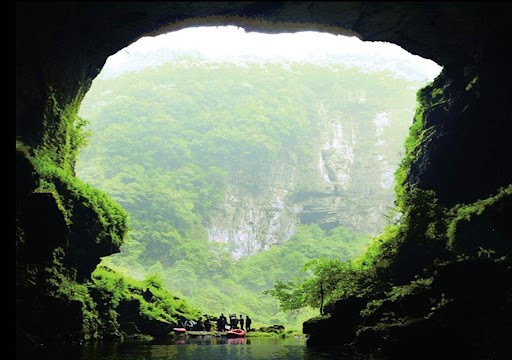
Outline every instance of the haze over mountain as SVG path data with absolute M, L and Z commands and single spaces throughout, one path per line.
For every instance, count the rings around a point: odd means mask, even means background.
M 255 323 L 298 324 L 312 313 L 289 314 L 281 312 L 275 299 L 261 293 L 273 286 L 274 282 L 306 277 L 310 273 L 300 270 L 309 261 L 316 258 L 334 258 L 345 261 L 360 254 L 372 236 L 378 234 L 393 214 L 393 174 L 403 154 L 403 143 L 414 114 L 416 91 L 430 79 L 429 71 L 439 67 L 423 62 L 416 72 L 405 65 L 418 59 L 410 54 L 406 58 L 393 46 L 380 57 L 375 56 L 378 50 L 339 50 L 332 48 L 290 51 L 278 56 L 279 43 L 264 40 L 271 35 L 245 34 L 235 28 L 229 30 L 235 38 L 247 36 L 264 37 L 252 48 L 259 56 L 250 53 L 251 45 L 227 41 L 230 50 L 225 52 L 212 40 L 204 50 L 194 49 L 193 36 L 183 43 L 170 40 L 173 33 L 159 46 L 149 45 L 154 39 L 144 39 L 111 57 L 82 103 L 80 115 L 89 121 L 90 145 L 81 152 L 76 169 L 80 178 L 106 192 L 131 214 L 131 230 L 120 254 L 104 259 L 111 266 L 138 279 L 152 273 L 162 277 L 168 288 L 186 296 L 192 304 L 210 313 L 242 312 L 254 315 Z M 296 34 L 283 34 L 282 52 Z M 311 40 L 299 44 L 315 44 L 313 34 L 300 34 Z M 391 60 L 402 58 L 400 65 Z M 211 35 L 213 29 L 201 29 Z
M 354 66 L 363 71 L 390 71 L 397 76 L 416 81 L 428 81 L 437 75 L 441 68 L 432 61 L 411 54 L 394 44 L 379 42 L 363 42 L 355 37 L 337 36 L 328 33 L 308 32 L 273 34 L 251 33 L 232 25 L 222 27 L 205 27 L 189 28 L 155 37 L 144 37 L 109 58 L 101 72 L 101 77 L 116 76 L 126 71 L 138 71 L 148 66 L 153 67 L 183 57 L 192 57 L 202 62 L 233 62 L 238 64 L 271 62 L 278 63 L 300 62 L 321 65 L 344 65 L 350 67 Z

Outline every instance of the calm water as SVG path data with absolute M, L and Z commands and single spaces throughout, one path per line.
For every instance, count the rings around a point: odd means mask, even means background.
M 230 360 L 234 359 L 255 360 L 282 359 L 312 360 L 329 359 L 358 360 L 377 360 L 376 358 L 352 354 L 342 354 L 334 349 L 311 349 L 306 347 L 304 339 L 286 339 L 252 338 L 231 339 L 211 337 L 212 338 L 193 338 L 177 340 L 162 344 L 119 343 L 109 344 L 91 344 L 83 346 L 68 347 L 42 348 L 22 354 L 18 352 L 17 359 L 23 359 L 40 360 L 44 359 L 61 360 L 171 360 Z

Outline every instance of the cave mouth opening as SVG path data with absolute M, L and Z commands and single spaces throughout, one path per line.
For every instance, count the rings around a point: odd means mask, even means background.
M 259 292 L 269 285 L 250 277 L 264 276 L 265 254 L 254 258 L 243 256 L 272 248 L 273 244 L 284 245 L 292 236 L 299 236 L 298 242 L 312 239 L 332 253 L 334 247 L 323 238 L 344 237 L 354 239 L 353 233 L 375 236 L 384 226 L 386 212 L 393 202 L 393 174 L 403 155 L 403 144 L 414 115 L 416 90 L 432 80 L 441 70 L 433 61 L 419 58 L 392 44 L 363 42 L 354 38 L 311 32 L 269 34 L 247 33 L 241 28 L 230 26 L 188 28 L 159 36 L 142 38 L 109 58 L 82 103 L 80 116 L 90 121 L 90 146 L 82 150 L 75 170 L 80 178 L 107 193 L 131 213 L 133 231 L 120 253 L 103 261 L 137 278 L 157 273 L 165 278 L 167 286 L 181 293 L 196 305 L 213 313 L 224 311 L 207 299 L 214 290 L 214 278 L 229 278 L 232 264 L 242 262 L 252 270 L 243 280 Z M 334 202 L 336 211 L 362 212 L 355 204 L 373 197 L 357 224 L 331 217 L 332 209 L 319 208 L 316 198 Z M 319 248 L 306 255 L 291 247 L 285 251 L 268 252 L 268 263 L 281 257 L 283 264 L 297 264 L 309 259 Z M 243 308 L 244 313 L 267 313 L 261 322 L 284 323 L 270 308 L 264 309 Z M 295 174 L 290 170 L 300 165 L 301 156 L 312 160 L 308 175 Z M 394 90 L 398 96 L 388 110 L 376 98 L 390 95 Z M 298 182 L 313 178 L 318 187 L 307 188 L 304 181 L 290 192 L 289 181 L 294 178 Z M 311 102 L 308 108 L 297 106 L 297 98 Z M 263 176 L 279 177 L 277 186 Z M 215 67 L 218 77 L 206 78 Z M 266 97 L 258 100 L 252 95 L 254 91 Z M 287 167 L 279 168 L 278 161 L 288 161 Z M 354 78 L 337 81 L 351 72 Z M 274 87 L 261 90 L 266 81 Z M 231 304 L 242 304 L 243 299 L 234 299 Z M 299 266 L 288 274 L 299 275 Z M 372 223 L 371 231 L 361 231 Z M 219 295 L 223 304 L 230 303 Z M 286 97 L 287 88 L 294 91 Z M 300 156 L 293 151 L 300 147 Z M 261 230 L 265 236 L 254 235 Z M 299 85 L 307 89 L 297 91 Z M 405 88 L 396 89 L 398 83 Z

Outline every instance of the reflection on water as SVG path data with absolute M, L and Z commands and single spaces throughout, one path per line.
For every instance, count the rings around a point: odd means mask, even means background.
M 342 354 L 335 349 L 330 348 L 320 349 L 310 349 L 306 347 L 304 339 L 239 338 L 211 337 L 182 338 L 163 343 L 148 344 L 132 343 L 91 344 L 83 346 L 67 347 L 62 346 L 57 348 L 45 347 L 30 351 L 23 352 L 17 351 L 17 359 L 24 359 L 38 360 L 42 359 L 63 360 L 174 360 L 232 360 L 236 359 L 259 360 L 275 359 L 314 360 L 326 359 L 363 360 L 377 359 L 372 357 L 353 354 Z
M 210 345 L 225 344 L 235 345 L 244 344 L 250 344 L 251 340 L 244 337 L 238 338 L 215 337 L 213 336 L 202 336 L 204 337 L 185 338 L 187 337 L 179 338 L 167 344 L 181 345 L 196 344 Z
M 250 344 L 250 339 L 242 338 L 228 338 L 227 340 L 228 344 L 232 345 L 245 344 Z

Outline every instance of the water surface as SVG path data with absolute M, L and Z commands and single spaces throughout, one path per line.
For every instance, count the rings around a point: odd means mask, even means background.
M 229 339 L 217 337 L 206 337 L 202 338 L 191 338 L 172 340 L 165 343 L 154 343 L 150 344 L 136 343 L 101 343 L 76 346 L 42 347 L 25 352 L 17 354 L 17 359 L 30 359 L 37 360 L 41 359 L 64 360 L 209 360 L 232 360 L 236 359 L 253 360 L 284 359 L 289 360 L 309 360 L 332 359 L 355 360 L 376 360 L 378 359 L 367 355 L 348 354 L 342 353 L 339 349 L 329 348 L 313 349 L 306 347 L 304 338 L 297 338 L 284 339 L 276 338 L 249 338 Z

